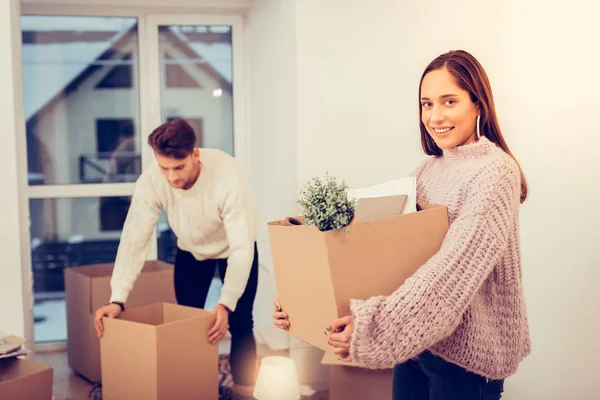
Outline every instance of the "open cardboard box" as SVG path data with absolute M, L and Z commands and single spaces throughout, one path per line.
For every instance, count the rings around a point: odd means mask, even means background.
M 94 326 L 94 318 L 96 310 L 109 302 L 111 293 L 110 282 L 114 264 L 100 264 L 98 265 L 66 268 L 64 271 L 65 283 L 68 339 L 67 344 L 69 366 L 77 373 L 94 382 L 101 382 L 100 344 Z M 146 262 L 128 298 L 126 306 L 128 308 L 160 302 L 176 303 L 173 280 L 173 265 L 159 261 L 154 260 Z
M 21 400 L 50 400 L 52 397 L 53 369 L 47 364 L 19 358 L 21 356 L 29 353 L 20 347 L 27 341 L 15 336 L 7 336 L 0 339 L 1 342 L 8 344 L 14 344 L 17 349 L 13 351 L 8 352 L 0 357 L 0 399 Z
M 392 391 L 393 369 L 369 370 L 353 362 L 344 362 L 337 359 L 335 355 L 329 352 L 325 352 L 321 364 L 329 366 L 329 400 L 353 400 L 376 399 L 392 399 Z
M 290 334 L 325 351 L 330 351 L 324 330 L 338 318 L 349 315 L 349 299 L 365 299 L 379 295 L 390 295 L 409 277 L 439 250 L 449 226 L 446 206 L 421 204 L 417 212 L 358 222 L 353 221 L 347 228 L 334 231 L 321 232 L 314 226 L 301 225 L 285 226 L 278 221 L 270 222 L 268 228 L 276 282 L 281 305 L 290 318 Z M 377 207 L 377 202 L 370 202 L 372 207 Z
M 103 400 L 129 400 L 133 399 L 156 400 L 190 400 L 195 399 L 218 400 L 218 346 L 208 343 L 208 332 L 215 320 L 215 314 L 201 309 L 166 303 L 159 303 L 125 310 L 117 319 L 103 318 L 105 329 L 101 342 L 102 377 Z

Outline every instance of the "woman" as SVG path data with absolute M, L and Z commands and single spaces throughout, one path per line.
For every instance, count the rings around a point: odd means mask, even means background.
M 379 296 L 364 300 L 351 300 L 351 314 L 334 322 L 327 330 L 332 351 L 342 360 L 357 362 L 369 368 L 394 367 L 393 398 L 398 400 L 417 399 L 443 400 L 500 399 L 505 378 L 513 374 L 522 360 L 530 353 L 530 339 L 522 283 L 518 219 L 520 204 L 527 198 L 527 185 L 518 163 L 508 148 L 499 128 L 491 88 L 485 71 L 474 57 L 465 51 L 452 51 L 438 57 L 429 64 L 422 76 L 419 89 L 421 142 L 425 153 L 431 156 L 415 170 L 418 202 L 447 205 L 450 226 L 440 250 L 390 296 Z M 289 329 L 289 319 L 276 302 L 275 323 L 279 328 Z

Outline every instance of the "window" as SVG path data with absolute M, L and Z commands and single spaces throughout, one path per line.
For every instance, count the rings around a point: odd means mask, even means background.
M 110 70 L 106 76 L 96 85 L 96 89 L 104 89 L 127 88 L 133 88 L 133 83 L 132 54 L 129 53 L 123 57 L 121 61 L 117 61 L 118 64 Z
M 234 146 L 233 117 L 233 68 L 231 27 L 212 25 L 159 25 L 157 31 L 158 35 L 160 76 L 161 78 L 160 95 L 162 123 L 177 117 L 183 117 L 192 125 L 199 139 L 199 147 L 217 148 L 232 154 Z M 191 79 L 198 83 L 197 87 L 188 86 L 184 88 L 173 85 L 174 82 L 187 81 Z M 174 74 L 182 74 L 178 78 Z
M 83 155 L 80 159 L 80 180 L 85 183 L 90 182 L 134 182 L 141 173 L 141 153 L 137 151 L 139 138 L 135 135 L 135 128 L 133 119 L 96 119 L 96 152 L 89 155 Z
M 38 342 L 56 342 L 66 340 L 63 269 L 69 267 L 114 262 L 123 226 L 135 187 L 134 183 L 154 156 L 146 144 L 147 135 L 157 126 L 168 119 L 182 117 L 189 121 L 198 136 L 198 146 L 218 148 L 234 155 L 234 111 L 241 131 L 245 125 L 239 99 L 234 107 L 233 29 L 241 32 L 242 18 L 233 16 L 167 15 L 139 13 L 137 17 L 79 16 L 77 7 L 69 8 L 70 16 L 25 14 L 21 17 L 24 102 L 26 124 L 25 157 L 29 184 L 25 191 L 29 203 L 31 266 L 34 278 L 34 339 Z M 155 234 L 156 246 L 151 246 L 147 258 L 174 261 L 176 240 L 164 214 L 159 220 Z M 143 40 L 138 42 L 138 19 L 144 22 Z M 38 8 L 31 4 L 23 8 L 27 13 Z M 235 76 L 243 75 L 237 66 Z M 94 7 L 84 9 L 87 15 Z
M 199 82 L 193 78 L 187 73 L 182 65 L 181 60 L 176 60 L 167 53 L 165 53 L 165 80 L 167 88 L 202 88 Z
M 196 147 L 204 147 L 203 144 L 204 143 L 203 138 L 204 127 L 203 124 L 203 119 L 199 118 L 183 118 L 188 122 L 193 129 L 196 135 Z M 166 121 L 170 121 L 181 118 L 183 117 L 168 117 Z
M 161 76 L 160 95 L 162 122 L 184 117 L 193 128 L 197 136 L 197 147 L 217 148 L 232 154 L 234 146 L 233 123 L 233 94 L 232 90 L 233 70 L 231 26 L 185 25 L 158 25 L 158 31 L 160 78 Z M 158 224 L 158 259 L 173 263 L 176 252 L 176 238 L 169 226 L 166 216 L 163 212 Z M 198 87 L 179 88 L 169 84 L 178 79 L 187 80 L 189 77 L 199 83 Z M 169 74 L 185 73 L 186 78 L 175 78 Z M 177 65 L 182 69 L 169 69 Z
M 101 173 L 102 166 L 93 172 L 89 164 L 103 162 L 98 159 L 96 120 L 101 119 L 131 119 L 135 128 L 139 127 L 139 94 L 137 66 L 138 62 L 137 18 L 60 16 L 28 16 L 21 17 L 23 41 L 22 49 L 23 67 L 24 104 L 27 136 L 27 154 L 30 185 L 80 184 L 106 181 L 108 177 Z M 133 142 L 134 151 L 139 151 L 139 140 Z M 99 85 L 105 88 L 99 91 L 93 89 Z M 139 132 L 134 130 L 133 135 L 139 138 Z
M 65 298 L 63 272 L 64 268 L 104 263 L 111 263 L 115 260 L 122 227 L 121 220 L 113 219 L 110 233 L 103 232 L 102 223 L 97 217 L 102 204 L 111 204 L 115 201 L 123 205 L 121 212 L 126 214 L 130 198 L 110 197 L 99 198 L 55 198 L 30 200 L 31 230 L 31 265 L 33 276 L 34 300 L 34 316 L 37 321 L 34 325 L 34 337 L 37 342 L 52 341 L 61 341 L 66 339 L 66 324 L 64 304 Z
M 110 262 L 114 261 L 125 216 L 128 211 L 132 190 L 124 194 L 109 184 L 116 182 L 133 182 L 141 172 L 139 121 L 138 48 L 137 18 L 26 15 L 21 17 L 24 102 L 26 125 L 26 147 L 30 189 L 35 188 L 37 192 L 29 190 L 31 267 L 33 273 L 34 337 L 37 342 L 64 341 L 66 337 L 63 269 L 69 267 Z M 109 185 L 95 192 L 84 189 L 91 184 Z

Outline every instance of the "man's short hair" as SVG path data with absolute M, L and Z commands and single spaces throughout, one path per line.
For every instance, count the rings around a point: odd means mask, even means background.
M 183 119 L 176 119 L 165 123 L 156 128 L 148 137 L 148 144 L 152 147 L 154 151 L 163 156 L 179 159 L 187 158 L 193 151 L 196 144 L 196 135 L 193 129 L 188 122 Z

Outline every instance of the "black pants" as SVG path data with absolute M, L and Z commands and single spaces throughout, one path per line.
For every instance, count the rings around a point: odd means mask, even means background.
M 500 400 L 503 390 L 503 380 L 488 380 L 481 376 L 465 370 L 434 355 L 427 350 L 415 359 L 395 366 L 393 377 L 393 400 Z
M 230 356 L 231 370 L 234 383 L 246 386 L 254 385 L 256 354 L 256 345 L 253 333 L 253 317 L 252 313 L 258 282 L 258 253 L 256 242 L 254 248 L 254 258 L 245 291 L 238 301 L 235 310 L 229 316 L 229 330 L 231 334 L 231 347 Z M 201 261 L 196 260 L 191 253 L 178 249 L 175 262 L 174 277 L 175 293 L 178 304 L 199 308 L 204 308 L 209 288 L 217 267 L 222 282 L 225 276 L 227 264 L 227 259 L 212 259 Z

